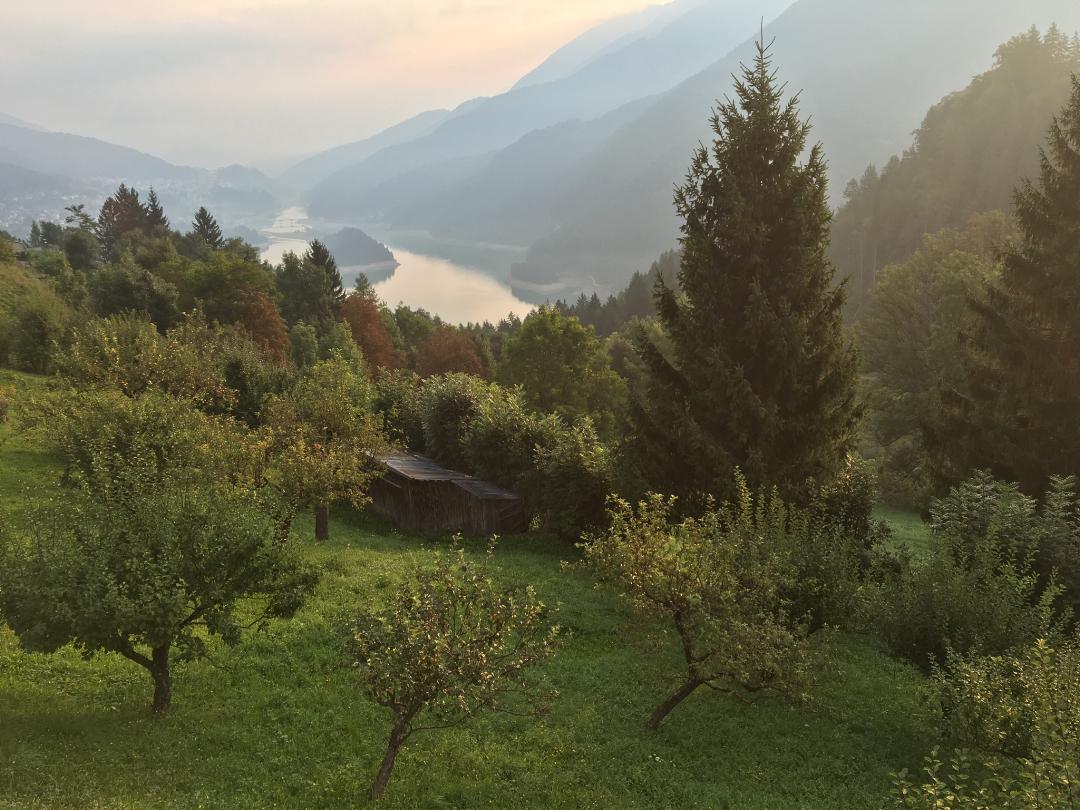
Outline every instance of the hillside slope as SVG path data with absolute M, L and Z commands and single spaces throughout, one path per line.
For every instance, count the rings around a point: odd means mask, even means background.
M 1072 72 L 1080 71 L 1080 46 L 1052 30 L 1042 39 L 1034 32 L 1016 38 L 999 50 L 994 69 L 976 78 L 965 90 L 951 95 L 932 108 L 915 136 L 914 144 L 901 155 L 892 159 L 880 172 L 870 168 L 859 182 L 852 181 L 845 193 L 846 202 L 834 220 L 832 254 L 841 277 L 850 279 L 851 306 L 856 311 L 881 267 L 906 259 L 920 247 L 925 234 L 963 225 L 972 214 L 995 210 L 1011 210 L 1013 192 L 1023 178 L 1038 175 L 1040 150 L 1051 119 L 1069 99 Z

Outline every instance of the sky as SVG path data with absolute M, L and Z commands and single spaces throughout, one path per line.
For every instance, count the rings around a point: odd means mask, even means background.
M 49 129 L 96 137 L 144 150 L 177 163 L 207 167 L 288 159 L 367 136 L 423 110 L 454 106 L 473 97 L 501 93 L 558 47 L 599 21 L 644 8 L 648 0 L 92 0 L 3 0 L 3 43 L 0 47 L 0 111 Z

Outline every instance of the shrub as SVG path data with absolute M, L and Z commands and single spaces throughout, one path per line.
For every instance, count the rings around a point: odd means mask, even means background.
M 1080 645 L 1074 637 L 1055 643 L 1040 639 L 1007 656 L 969 659 L 952 658 L 947 673 L 940 678 L 949 715 L 949 731 L 965 747 L 953 756 L 947 769 L 935 750 L 927 759 L 924 784 L 913 785 L 905 771 L 896 776 L 894 796 L 898 808 L 955 808 L 959 810 L 1055 808 L 1076 807 L 1080 802 Z
M 953 535 L 938 535 L 926 558 L 894 557 L 888 560 L 897 570 L 886 575 L 875 588 L 869 606 L 871 622 L 891 651 L 929 672 L 934 662 L 942 663 L 951 649 L 963 654 L 998 654 L 1035 638 L 1061 593 L 1054 584 L 1041 589 L 1037 575 L 1022 561 L 1012 556 L 992 532 L 966 544 Z
M 547 433 L 547 442 L 535 447 L 535 472 L 530 471 L 526 491 L 545 528 L 563 536 L 577 536 L 584 530 L 596 529 L 605 523 L 605 501 L 615 487 L 614 461 L 611 452 L 600 440 L 590 420 L 586 418 L 574 426 L 566 426 L 559 419 Z
M 383 610 L 362 612 L 357 620 L 353 637 L 353 663 L 368 696 L 393 712 L 393 724 L 385 756 L 370 792 L 376 800 L 385 789 L 402 745 L 420 729 L 420 719 L 430 716 L 430 723 L 437 728 L 461 724 L 482 709 L 534 714 L 544 708 L 546 696 L 537 695 L 527 671 L 554 653 L 559 637 L 559 627 L 549 624 L 547 607 L 537 599 L 532 587 L 506 588 L 495 583 L 486 566 L 470 562 L 459 547 L 450 554 L 437 554 L 432 565 L 416 568 Z
M 51 289 L 44 287 L 30 287 L 14 300 L 8 316 L 7 335 L 3 342 L 6 346 L 8 364 L 17 369 L 34 373 L 44 373 L 51 370 L 55 361 L 63 355 L 62 347 L 74 322 L 74 313 Z
M 424 387 L 420 377 L 412 372 L 404 370 L 391 370 L 378 373 L 375 382 L 374 409 L 382 415 L 387 436 L 395 443 L 413 452 L 424 453 L 426 449 L 424 430 L 424 416 L 425 410 Z
M 453 469 L 466 470 L 467 466 L 464 445 L 464 438 L 471 423 L 482 410 L 485 398 L 491 395 L 492 389 L 489 383 L 467 374 L 448 374 L 430 379 L 424 385 L 424 444 L 428 453 L 439 462 Z
M 873 510 L 879 499 L 878 478 L 872 464 L 853 454 L 848 454 L 840 472 L 833 481 L 821 488 L 816 500 L 816 504 L 821 514 L 850 534 L 863 538 L 868 547 L 874 539 L 873 525 Z

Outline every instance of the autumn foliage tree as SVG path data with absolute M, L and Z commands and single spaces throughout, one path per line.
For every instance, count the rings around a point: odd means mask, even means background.
M 417 369 L 422 375 L 427 376 L 454 373 L 463 373 L 479 376 L 483 375 L 484 366 L 476 345 L 470 336 L 459 330 L 449 326 L 441 326 L 424 343 L 417 359 Z
M 238 323 L 267 355 L 282 364 L 285 360 L 289 343 L 288 327 L 274 302 L 263 292 L 248 287 L 238 292 Z
M 506 588 L 495 582 L 486 565 L 471 562 L 460 548 L 448 554 L 437 553 L 433 564 L 417 568 L 382 610 L 362 612 L 354 625 L 352 662 L 369 697 L 392 711 L 393 722 L 386 753 L 371 789 L 372 799 L 380 798 L 392 774 L 397 755 L 405 742 L 418 732 L 460 725 L 480 711 L 511 711 L 517 714 L 533 714 L 543 709 L 551 693 L 539 695 L 528 671 L 555 652 L 561 628 L 549 622 L 549 611 L 530 586 Z
M 371 366 L 379 368 L 400 368 L 403 364 L 401 353 L 396 349 L 386 327 L 377 301 L 369 296 L 355 293 L 346 297 L 339 310 L 339 316 L 348 326 L 355 342 L 360 348 L 366 362 Z

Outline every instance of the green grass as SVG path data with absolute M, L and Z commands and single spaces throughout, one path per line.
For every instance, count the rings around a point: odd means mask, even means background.
M 892 532 L 890 542 L 894 547 L 904 546 L 917 555 L 929 551 L 930 537 L 928 526 L 918 513 L 882 505 L 877 507 L 874 512 L 875 518 L 888 524 Z
M 532 582 L 546 602 L 560 605 L 560 621 L 571 634 L 566 645 L 541 673 L 562 695 L 550 713 L 537 722 L 509 716 L 481 716 L 464 728 L 418 736 L 405 747 L 382 805 L 388 808 L 769 808 L 876 808 L 887 802 L 891 771 L 918 766 L 933 742 L 934 717 L 920 699 L 923 678 L 855 637 L 837 637 L 824 644 L 818 678 L 805 702 L 770 698 L 751 705 L 706 690 L 693 696 L 651 734 L 642 724 L 680 670 L 675 640 L 661 626 L 637 619 L 619 599 L 594 587 L 586 573 L 559 565 L 574 556 L 572 547 L 548 538 L 511 538 L 499 543 L 496 573 L 507 581 Z M 355 688 L 353 676 L 342 663 L 339 627 L 358 606 L 376 600 L 404 574 L 411 559 L 429 554 L 419 538 L 405 536 L 373 518 L 341 511 L 335 518 L 331 543 L 306 551 L 326 572 L 316 595 L 300 615 L 230 649 L 216 648 L 212 660 L 177 665 L 173 712 L 161 719 L 149 713 L 150 680 L 128 661 L 111 655 L 84 661 L 72 649 L 50 656 L 23 653 L 10 631 L 0 629 L 0 808 L 341 808 L 366 804 L 363 798 L 386 745 L 390 716 Z M 0 448 L 0 506 L 5 509 L 55 483 L 59 474 L 49 457 L 11 436 Z M 306 544 L 312 525 L 297 527 Z

